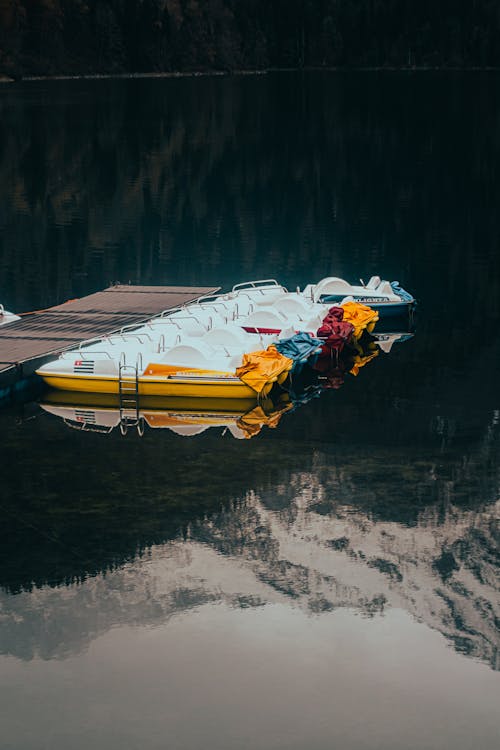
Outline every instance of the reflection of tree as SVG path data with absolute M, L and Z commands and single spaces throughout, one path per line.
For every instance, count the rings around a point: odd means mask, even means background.
M 499 144 L 491 137 L 500 113 L 488 84 L 443 79 L 426 88 L 417 80 L 280 75 L 261 78 L 77 83 L 6 89 L 1 103 L 0 132 L 0 266 L 10 308 L 19 310 L 40 307 L 105 286 L 112 279 L 149 283 L 178 282 L 228 284 L 240 279 L 277 273 L 291 287 L 335 271 L 349 277 L 377 271 L 400 277 L 443 316 L 451 314 L 439 300 L 446 299 L 460 308 L 452 313 L 466 319 L 459 300 L 483 297 L 474 323 L 482 326 L 497 315 L 498 271 L 496 245 L 498 234 L 498 185 L 495 178 Z M 447 272 L 432 276 L 437 257 Z

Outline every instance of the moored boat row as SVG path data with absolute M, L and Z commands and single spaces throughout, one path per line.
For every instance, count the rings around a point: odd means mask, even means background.
M 331 315 L 331 296 L 343 280 L 330 277 L 301 291 L 289 292 L 273 278 L 236 285 L 230 292 L 202 298 L 181 308 L 166 311 L 142 325 L 124 329 L 107 337 L 84 342 L 76 349 L 63 353 L 58 359 L 43 366 L 37 372 L 51 386 L 58 389 L 135 396 L 249 398 L 266 395 L 275 382 L 281 383 L 290 371 L 306 358 L 321 356 L 357 341 L 364 331 L 372 331 L 380 313 L 353 299 L 354 294 L 346 295 L 335 307 L 338 311 L 325 329 L 325 324 Z M 374 277 L 370 282 L 374 297 L 387 293 L 387 284 Z M 302 335 L 300 356 L 294 357 L 297 332 Z M 385 350 L 393 344 L 387 339 L 379 345 Z M 292 348 L 287 351 L 284 342 L 292 341 Z M 356 292 L 359 287 L 351 287 L 350 292 Z

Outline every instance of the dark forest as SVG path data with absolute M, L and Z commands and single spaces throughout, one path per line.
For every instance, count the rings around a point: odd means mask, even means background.
M 0 74 L 16 78 L 29 75 L 147 73 L 177 71 L 212 71 L 264 70 L 268 68 L 353 67 L 398 68 L 443 67 L 474 68 L 500 66 L 500 1 L 493 0 L 0 0 Z

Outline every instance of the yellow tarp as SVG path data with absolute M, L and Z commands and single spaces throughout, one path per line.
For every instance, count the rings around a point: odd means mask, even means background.
M 373 310 L 369 307 L 360 303 L 352 301 L 348 301 L 341 305 L 344 311 L 344 315 L 343 320 L 350 323 L 354 326 L 354 330 L 353 334 L 356 339 L 360 337 L 364 330 L 371 334 L 379 317 L 379 313 Z
M 291 369 L 293 364 L 293 360 L 280 354 L 272 344 L 267 349 L 243 355 L 243 363 L 236 371 L 237 376 L 247 385 L 261 395 L 265 395 L 271 390 L 272 386 L 275 382 L 282 383 Z

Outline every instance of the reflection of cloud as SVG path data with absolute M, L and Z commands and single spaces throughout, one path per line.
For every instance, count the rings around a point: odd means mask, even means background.
M 14 595 L 0 594 L 0 641 L 3 651 L 24 658 L 61 658 L 84 649 L 98 635 L 117 625 L 155 625 L 209 602 L 222 602 L 235 607 L 254 607 L 267 602 L 286 603 L 315 615 L 343 607 L 354 608 L 367 617 L 383 612 L 386 606 L 404 608 L 420 621 L 444 634 L 460 652 L 487 662 L 498 669 L 498 584 L 496 576 L 495 537 L 500 503 L 474 511 L 462 511 L 450 505 L 443 514 L 428 509 L 414 526 L 375 520 L 366 513 L 349 505 L 340 505 L 326 513 L 317 511 L 318 502 L 324 500 L 324 487 L 307 472 L 292 477 L 289 498 L 281 497 L 280 510 L 271 510 L 262 497 L 250 492 L 245 500 L 189 526 L 187 537 L 152 547 L 150 552 L 111 572 L 66 586 L 46 587 Z

